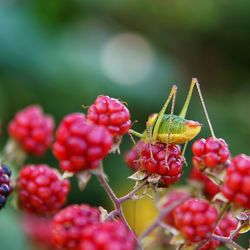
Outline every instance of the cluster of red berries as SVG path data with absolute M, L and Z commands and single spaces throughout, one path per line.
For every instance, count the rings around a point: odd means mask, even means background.
M 158 174 L 161 176 L 160 183 L 165 186 L 167 186 L 174 183 L 180 179 L 182 173 L 183 159 L 180 153 L 180 149 L 178 145 L 169 145 L 166 150 L 166 144 L 161 143 L 157 143 L 152 145 L 148 144 L 144 145 L 141 152 L 141 168 L 147 171 L 148 174 Z
M 0 209 L 3 208 L 6 203 L 8 197 L 11 192 L 12 192 L 13 188 L 13 187 L 10 181 L 11 173 L 10 169 L 5 164 L 1 164 L 0 167 Z
M 87 115 L 87 118 L 91 121 L 96 124 L 105 126 L 113 136 L 121 136 L 127 133 L 131 126 L 130 113 L 126 106 L 118 100 L 114 98 L 110 98 L 109 96 L 98 96 L 94 103 L 89 107 Z
M 198 168 L 208 167 L 209 168 L 213 168 L 221 164 L 225 164 L 229 158 L 230 154 L 228 147 L 226 143 L 223 139 L 219 138 L 219 139 L 211 137 L 206 139 L 203 138 L 196 141 L 192 146 L 192 151 L 194 155 L 193 159 L 192 160 L 194 166 Z
M 14 138 L 15 140 L 19 142 L 23 149 L 28 153 L 39 156 L 43 155 L 47 149 L 51 145 L 53 138 L 53 134 L 54 122 L 52 116 L 44 115 L 42 110 L 40 106 L 34 105 L 26 108 L 18 112 L 14 118 L 10 123 L 8 129 L 10 136 Z
M 62 210 L 57 214 L 55 216 L 52 223 L 52 234 L 54 242 L 59 249 L 72 250 L 110 250 L 114 249 L 121 250 L 136 250 L 136 242 L 134 237 L 122 222 L 116 221 L 107 221 L 101 222 L 100 217 L 100 211 L 96 208 L 84 204 L 82 205 L 72 205 Z
M 208 203 L 207 201 L 193 198 L 190 198 L 182 204 L 175 209 L 173 213 L 174 217 L 174 221 L 176 228 L 180 230 L 180 231 L 187 240 L 194 243 L 199 242 L 210 237 L 215 229 L 218 218 L 218 212 L 216 208 Z
M 242 207 L 249 209 L 250 209 L 250 156 L 249 156 L 242 154 L 233 158 L 231 163 L 227 169 L 224 184 L 222 188 L 222 192 L 226 198 L 230 201 L 235 203 Z
M 190 180 L 193 180 L 198 182 L 201 183 L 202 187 L 202 190 L 205 195 L 210 199 L 212 199 L 216 194 L 220 192 L 220 187 L 215 182 L 211 181 L 207 175 L 202 172 L 201 171 L 201 170 L 195 167 L 193 167 L 190 176 Z
M 60 167 L 65 171 L 71 172 L 75 173 L 86 169 L 95 169 L 100 165 L 100 161 L 108 154 L 112 146 L 113 141 L 111 136 L 108 130 L 104 126 L 96 125 L 92 123 L 87 120 L 84 114 L 76 113 L 68 115 L 64 118 L 56 132 L 56 141 L 53 147 L 53 152 L 56 157 L 60 162 Z
M 46 215 L 55 213 L 65 204 L 69 190 L 70 184 L 68 180 L 62 180 L 61 176 L 57 170 L 53 169 L 48 166 L 44 164 L 40 164 L 36 165 L 28 165 L 23 168 L 20 172 L 18 181 L 18 185 L 19 199 L 20 205 L 24 210 L 41 215 Z

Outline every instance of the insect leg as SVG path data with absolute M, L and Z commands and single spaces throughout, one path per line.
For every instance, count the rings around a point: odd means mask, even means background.
M 156 118 L 156 122 L 154 127 L 153 132 L 152 140 L 155 141 L 157 140 L 158 131 L 163 117 L 168 106 L 168 105 L 170 102 L 173 96 L 175 97 L 177 92 L 177 86 L 175 85 L 173 85 L 170 93 L 167 99 L 162 108 L 158 114 Z
M 191 84 L 190 87 L 188 94 L 188 95 L 185 102 L 183 107 L 179 115 L 181 118 L 185 118 L 187 111 L 187 110 L 189 106 L 191 97 L 193 92 L 194 87 L 195 85 L 198 91 L 199 97 L 201 101 L 202 106 L 205 114 L 206 119 L 208 123 L 210 131 L 211 131 L 212 137 L 215 137 L 214 131 L 210 121 L 206 107 L 201 91 L 199 83 L 197 79 L 198 78 L 192 78 Z

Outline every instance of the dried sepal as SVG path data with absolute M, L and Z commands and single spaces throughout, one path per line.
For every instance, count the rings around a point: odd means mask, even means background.
M 136 171 L 135 173 L 128 177 L 130 179 L 136 181 L 141 181 L 145 179 L 148 175 L 147 175 L 146 171 L 140 170 Z
M 79 189 L 82 191 L 84 190 L 90 180 L 92 176 L 91 172 L 89 171 L 83 171 L 77 174 L 77 176 Z

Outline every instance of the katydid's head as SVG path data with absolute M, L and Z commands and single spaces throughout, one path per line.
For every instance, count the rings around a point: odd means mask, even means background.
M 186 120 L 184 126 L 185 128 L 185 132 L 187 139 L 188 137 L 188 141 L 193 139 L 194 137 L 198 135 L 201 129 L 202 125 L 202 124 L 196 121 L 190 120 Z

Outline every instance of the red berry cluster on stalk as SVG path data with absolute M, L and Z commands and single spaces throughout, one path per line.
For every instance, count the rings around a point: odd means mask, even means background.
M 199 242 L 205 239 L 207 239 L 211 236 L 215 229 L 218 218 L 218 212 L 216 208 L 208 203 L 207 201 L 193 198 L 188 200 L 174 210 L 174 221 L 176 228 L 180 230 L 180 231 L 187 240 L 189 242 L 194 243 Z
M 55 170 L 44 164 L 40 164 L 36 165 L 28 165 L 23 168 L 20 172 L 18 182 L 18 186 L 19 198 L 20 206 L 26 211 L 42 215 L 54 214 L 56 212 L 65 204 L 70 187 L 70 184 L 68 180 L 62 180 L 61 175 Z
M 220 164 L 225 164 L 229 158 L 230 154 L 228 147 L 226 143 L 223 139 L 219 138 L 219 139 L 211 137 L 206 139 L 203 138 L 196 141 L 192 146 L 192 151 L 194 155 L 193 159 L 192 160 L 194 166 L 198 168 L 208 167 L 209 168 L 213 168 L 219 165 Z
M 103 126 L 96 125 L 92 123 L 87 120 L 84 114 L 76 113 L 68 115 L 64 118 L 56 132 L 56 141 L 53 147 L 53 152 L 56 157 L 60 162 L 60 166 L 64 171 L 73 172 L 73 173 L 88 169 L 93 169 L 97 168 L 100 164 L 101 160 L 108 154 L 112 146 L 112 138 L 110 134 L 107 129 Z
M 161 177 L 160 181 L 162 185 L 167 186 L 176 182 L 180 179 L 182 173 L 183 159 L 180 153 L 180 149 L 178 145 L 169 145 L 167 149 L 167 154 L 166 151 L 166 144 L 161 143 L 157 143 L 152 145 L 148 144 L 145 144 L 141 152 L 141 168 L 147 171 L 148 174 L 159 174 Z
M 8 197 L 12 191 L 13 190 L 13 186 L 12 186 L 10 178 L 11 178 L 11 172 L 7 165 L 3 164 L 1 164 L 0 167 L 0 209 L 3 208 L 6 203 Z
M 235 203 L 242 207 L 249 209 L 250 209 L 250 156 L 249 156 L 242 154 L 233 158 L 232 162 L 228 168 L 227 167 L 226 174 L 224 184 L 222 188 L 222 192 L 226 198 L 230 201 Z
M 51 144 L 53 139 L 53 135 L 54 122 L 52 117 L 44 114 L 41 107 L 37 105 L 32 105 L 18 112 L 14 118 L 10 123 L 8 129 L 10 136 L 20 143 L 23 149 L 28 153 L 39 156 L 43 155 L 48 148 Z
M 92 105 L 88 108 L 87 118 L 94 123 L 100 125 L 102 125 L 108 128 L 109 132 L 114 136 L 121 136 L 127 133 L 131 126 L 130 113 L 126 106 L 118 100 L 114 98 L 110 98 L 109 96 L 99 96 Z

